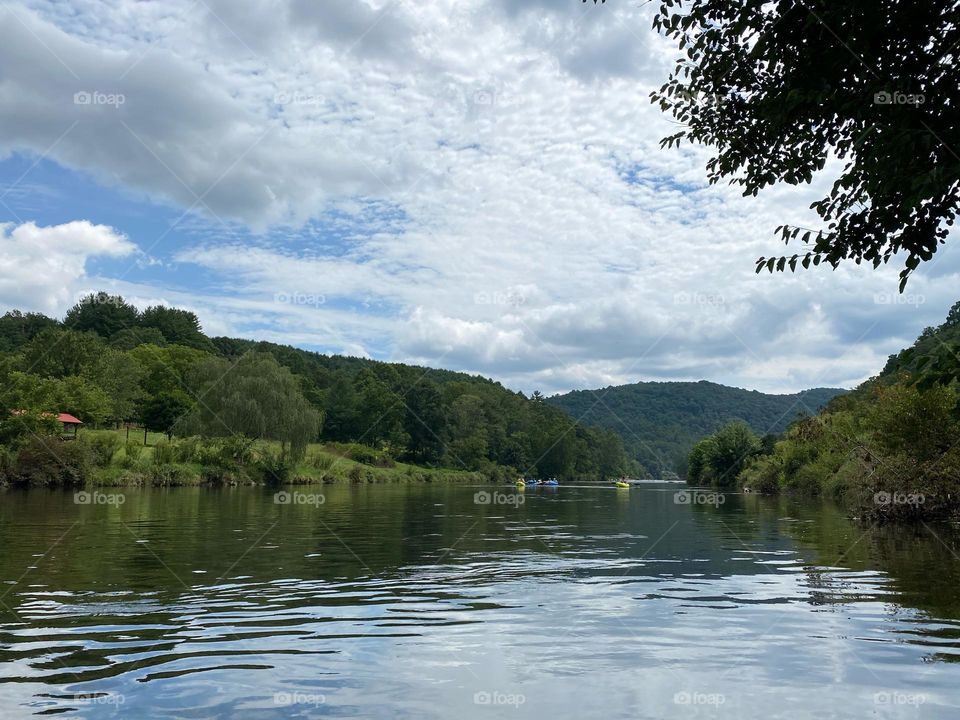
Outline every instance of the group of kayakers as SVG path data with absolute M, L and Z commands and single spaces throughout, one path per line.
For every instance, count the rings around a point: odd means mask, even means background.
M 559 481 L 555 478 L 544 479 L 526 478 L 521 478 L 523 477 L 517 479 L 516 484 L 518 486 L 559 486 Z
M 544 479 L 528 478 L 519 477 L 516 481 L 516 486 L 520 487 L 535 486 L 559 486 L 559 481 L 555 478 Z M 621 477 L 613 481 L 615 486 L 619 488 L 630 488 L 631 486 L 626 477 Z

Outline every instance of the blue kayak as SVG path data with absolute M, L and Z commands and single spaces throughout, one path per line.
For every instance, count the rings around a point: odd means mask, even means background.
M 548 480 L 543 483 L 543 484 L 549 486 L 558 486 L 559 482 L 556 480 Z

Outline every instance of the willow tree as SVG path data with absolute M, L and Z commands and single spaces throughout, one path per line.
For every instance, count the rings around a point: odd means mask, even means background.
M 308 443 L 318 438 L 320 423 L 320 412 L 306 400 L 301 391 L 300 380 L 268 353 L 251 352 L 243 356 L 235 363 L 219 358 L 210 358 L 195 368 L 190 384 L 194 391 L 196 401 L 192 411 L 179 426 L 180 432 L 195 433 L 211 437 L 242 436 L 253 440 L 260 439 L 279 441 L 281 449 L 281 460 L 302 458 Z
M 751 196 L 776 183 L 808 184 L 834 155 L 843 163 L 827 195 L 811 205 L 821 220 L 815 228 L 784 225 L 777 229 L 785 243 L 800 242 L 791 255 L 759 258 L 756 270 L 776 271 L 826 263 L 836 268 L 842 261 L 866 262 L 878 267 L 899 254 L 902 259 L 901 292 L 913 270 L 933 257 L 954 221 L 960 201 L 960 127 L 957 104 L 960 75 L 960 4 L 952 0 L 662 0 L 653 26 L 675 42 L 681 53 L 672 74 L 651 98 L 678 121 L 680 129 L 661 143 L 667 147 L 686 141 L 714 147 L 715 153 L 706 166 L 709 182 L 729 181 Z

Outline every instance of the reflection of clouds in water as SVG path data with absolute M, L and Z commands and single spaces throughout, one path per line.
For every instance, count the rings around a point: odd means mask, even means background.
M 488 717 L 497 698 L 512 717 L 678 717 L 708 709 L 712 718 L 767 718 L 773 708 L 844 718 L 871 716 L 876 693 L 923 693 L 923 711 L 937 717 L 957 691 L 952 664 L 927 661 L 935 651 L 956 658 L 958 621 L 904 606 L 903 579 L 853 562 L 854 569 L 829 564 L 791 536 L 845 538 L 832 553 L 845 551 L 859 535 L 843 517 L 815 507 L 790 507 L 732 495 L 721 509 L 674 505 L 669 486 L 631 489 L 626 506 L 613 489 L 561 487 L 556 495 L 530 492 L 524 505 L 508 512 L 474 504 L 475 486 L 324 487 L 323 526 L 314 509 L 284 506 L 283 521 L 262 536 L 276 517 L 272 494 L 250 489 L 204 494 L 189 490 L 131 493 L 120 512 L 150 519 L 149 546 L 169 567 L 154 558 L 104 512 L 73 533 L 68 553 L 37 562 L 30 581 L 48 587 L 11 590 L 26 627 L 5 619 L 1 630 L 12 658 L 4 672 L 31 681 L 7 684 L 6 702 L 29 703 L 56 683 L 76 692 L 121 693 L 128 709 L 160 716 L 202 706 L 213 716 L 338 712 L 376 717 Z M 39 506 L 36 495 L 11 497 L 0 509 L 0 542 L 10 550 L 0 558 L 3 578 L 31 553 L 12 517 L 31 523 L 37 512 L 54 522 L 76 511 L 69 497 Z M 884 563 L 897 558 L 871 535 L 862 540 L 864 556 Z M 106 593 L 70 587 L 128 583 L 142 583 L 141 589 Z M 252 545 L 256 545 L 223 580 L 214 580 Z M 948 572 L 931 566 L 926 587 Z M 69 698 L 47 698 L 51 707 L 70 707 Z M 60 563 L 65 556 L 77 564 L 67 574 Z M 174 575 L 193 581 L 185 589 Z

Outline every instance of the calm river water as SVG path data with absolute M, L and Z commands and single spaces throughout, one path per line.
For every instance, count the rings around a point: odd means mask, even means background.
M 72 492 L 0 492 L 0 718 L 56 713 L 63 717 L 188 718 L 354 717 L 371 718 L 949 718 L 960 717 L 960 549 L 956 530 L 948 526 L 869 530 L 852 524 L 833 505 L 748 496 L 677 495 L 679 486 L 651 483 L 628 490 L 587 486 L 529 489 L 428 485 L 330 486 L 292 489 L 283 497 L 259 488 L 102 491 L 76 501 Z

